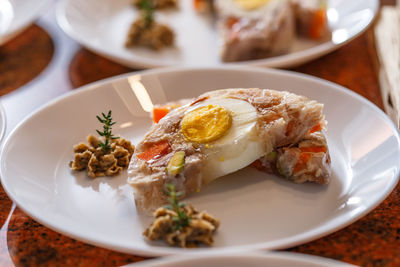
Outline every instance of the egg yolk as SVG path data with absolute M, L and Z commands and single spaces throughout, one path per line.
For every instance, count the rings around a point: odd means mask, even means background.
M 214 141 L 222 137 L 229 130 L 232 125 L 232 117 L 229 111 L 221 106 L 217 105 L 211 105 L 200 107 L 190 112 L 184 116 L 181 122 L 181 130 L 186 139 L 192 142 L 201 143 L 206 143 Z
M 256 9 L 262 6 L 268 2 L 270 0 L 233 0 L 235 4 L 236 4 L 242 8 L 247 10 L 251 10 Z

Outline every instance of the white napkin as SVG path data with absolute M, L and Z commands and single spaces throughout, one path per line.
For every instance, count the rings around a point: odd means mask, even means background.
M 397 0 L 398 7 L 386 6 L 381 9 L 381 13 L 374 30 L 376 47 L 378 56 L 380 63 L 380 70 L 379 77 L 383 101 L 385 110 L 398 128 L 400 124 L 400 15 L 399 0 Z

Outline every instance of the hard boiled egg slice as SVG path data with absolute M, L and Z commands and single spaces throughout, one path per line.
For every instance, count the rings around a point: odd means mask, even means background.
M 233 4 L 234 3 L 241 8 L 247 10 L 251 10 L 259 8 L 266 4 L 269 1 L 267 0 L 233 0 Z
M 203 181 L 207 183 L 217 178 L 236 171 L 245 167 L 264 155 L 263 145 L 256 132 L 257 116 L 257 111 L 251 104 L 243 100 L 228 98 L 211 98 L 195 104 L 188 109 L 181 122 L 181 130 L 187 140 L 196 143 L 198 143 L 206 157 L 203 167 Z
M 287 0 L 216 0 L 216 4 L 219 14 L 224 17 L 233 17 L 249 19 L 258 19 L 262 18 L 266 16 L 272 16 L 275 11 L 274 10 L 281 5 L 286 3 Z

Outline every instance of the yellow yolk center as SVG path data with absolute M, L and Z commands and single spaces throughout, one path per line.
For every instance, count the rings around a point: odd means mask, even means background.
M 247 10 L 251 10 L 256 9 L 262 6 L 268 2 L 270 0 L 233 0 L 235 4 L 236 4 L 242 8 Z
M 199 143 L 206 143 L 214 141 L 222 137 L 230 128 L 232 124 L 232 118 L 230 112 L 224 108 L 220 106 L 216 105 L 209 105 L 200 107 L 190 112 L 184 116 L 181 122 L 181 130 L 188 141 Z

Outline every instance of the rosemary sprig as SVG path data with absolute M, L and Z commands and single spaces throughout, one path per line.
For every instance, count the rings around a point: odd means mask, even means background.
M 176 192 L 173 184 L 167 184 L 165 189 L 163 189 L 164 194 L 166 194 L 170 203 L 170 205 L 165 206 L 165 208 L 174 211 L 177 215 L 178 216 L 173 216 L 172 219 L 175 223 L 174 228 L 174 230 L 179 230 L 183 228 L 188 226 L 191 220 L 191 217 L 186 213 L 185 208 L 184 210 L 185 204 L 183 203 L 179 203 L 178 197 L 182 196 L 182 192 Z
M 103 112 L 101 114 L 103 118 L 101 118 L 98 116 L 95 117 L 103 124 L 103 131 L 96 130 L 99 135 L 103 137 L 104 137 L 104 143 L 100 141 L 99 145 L 102 149 L 105 154 L 111 150 L 111 140 L 118 139 L 119 137 L 114 136 L 112 133 L 112 126 L 117 122 L 113 122 L 111 117 L 112 113 L 110 109 L 107 114 L 106 116 Z
M 142 12 L 142 16 L 143 16 L 145 20 L 146 28 L 152 27 L 151 26 L 154 20 L 154 9 L 153 0 L 141 0 L 140 5 L 139 3 L 139 8 Z

